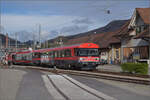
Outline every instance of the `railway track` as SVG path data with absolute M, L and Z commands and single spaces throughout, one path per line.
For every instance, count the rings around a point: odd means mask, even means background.
M 53 82 L 51 78 L 48 76 L 47 76 L 49 80 L 54 87 L 65 99 L 66 100 L 70 100 L 68 96 L 63 93 L 55 84 L 55 82 Z
M 107 71 L 99 70 L 95 70 L 91 72 L 95 73 L 99 73 L 110 74 L 114 75 L 127 76 L 133 77 L 146 78 L 150 78 L 150 75 L 145 75 L 133 74 L 120 72 L 111 72 L 111 70 Z
M 48 75 L 44 76 L 43 74 L 44 79 L 47 79 L 47 83 L 49 80 L 49 84 L 51 87 L 51 91 L 54 91 L 58 96 L 58 93 L 61 98 L 61 99 L 62 100 L 74 100 L 78 99 L 85 100 L 118 100 L 114 98 L 105 94 L 103 94 L 103 93 L 89 87 L 75 80 L 70 77 L 66 76 L 68 75 L 57 74 L 55 75 Z M 55 96 L 54 98 L 56 99 L 60 99 L 60 98 L 59 98 Z M 62 86 L 63 84 L 63 88 Z
M 59 71 L 59 73 L 62 73 L 74 75 L 84 76 L 88 77 L 97 78 L 105 79 L 118 81 L 125 82 L 134 83 L 141 84 L 150 85 L 150 79 L 148 78 L 142 78 L 136 77 L 126 76 L 114 75 L 110 74 L 96 73 L 87 72 L 81 71 L 77 72 L 79 71 L 61 71 L 63 70 Z
M 14 66 L 12 67 L 21 68 L 34 69 L 39 70 L 51 72 L 57 74 L 64 74 L 75 75 L 88 77 L 97 78 L 111 80 L 123 82 L 135 83 L 137 84 L 150 85 L 150 77 L 148 76 L 133 75 L 125 74 L 109 72 L 98 71 L 94 72 L 88 71 L 81 71 L 69 70 L 55 69 L 57 70 L 50 68 L 37 67 L 33 66 L 24 66 L 22 67 L 18 66 Z
M 150 85 L 150 78 L 148 77 L 145 78 L 141 77 L 134 76 L 128 75 L 130 76 L 126 75 L 119 75 L 121 74 L 117 75 L 118 74 L 114 75 L 116 74 L 106 73 L 100 73 L 96 72 L 82 71 L 69 70 L 55 69 L 57 70 L 47 68 L 28 66 L 29 67 L 25 67 L 29 69 L 34 69 L 39 70 L 46 71 L 58 74 L 64 74 L 75 75 L 88 77 L 97 78 L 111 80 L 125 82 L 140 84 L 146 85 Z

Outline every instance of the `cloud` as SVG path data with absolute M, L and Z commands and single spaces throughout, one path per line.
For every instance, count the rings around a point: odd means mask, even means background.
M 88 25 L 83 25 L 81 26 L 77 25 L 73 25 L 71 26 L 63 27 L 61 30 L 62 35 L 66 36 L 67 35 L 77 34 L 83 32 L 88 31 Z
M 48 38 L 50 38 L 50 39 L 58 36 L 59 34 L 58 30 L 51 30 L 48 35 L 49 35 Z
M 17 39 L 21 41 L 22 42 L 29 41 L 27 40 L 32 40 L 39 41 L 39 35 L 42 42 L 46 40 L 51 39 L 59 35 L 58 34 L 58 33 L 54 31 L 50 32 L 42 30 L 40 36 L 39 33 L 35 32 L 34 32 L 23 30 L 16 32 L 12 35 L 11 36 L 12 38 L 16 38 L 15 34 L 16 35 L 17 33 Z
M 33 34 L 32 33 L 25 30 L 19 31 L 18 32 L 15 32 L 15 34 L 14 35 L 17 35 L 15 36 L 16 39 L 16 36 L 17 36 L 17 39 L 22 42 L 24 42 L 29 40 L 33 40 L 33 38 L 35 38 L 35 37 L 33 37 Z M 37 37 L 37 36 L 36 37 Z
M 77 25 L 73 25 L 71 26 L 67 26 L 63 27 L 60 29 L 53 30 L 49 31 L 42 30 L 40 35 L 41 37 L 41 41 L 43 41 L 54 38 L 61 35 L 65 36 L 69 35 L 76 34 L 83 32 L 88 31 L 88 25 L 83 25 L 81 26 Z M 17 39 L 21 41 L 22 42 L 29 41 L 27 40 L 32 40 L 39 41 L 39 33 L 37 32 L 33 32 L 25 30 L 23 30 L 15 32 L 13 35 L 11 35 L 12 38 L 16 38 L 15 36 L 17 33 Z
M 56 37 L 61 33 L 64 35 L 71 35 L 87 31 L 101 27 L 113 20 L 122 19 L 126 19 L 130 18 L 133 13 L 133 10 L 137 7 L 145 7 L 149 6 L 149 0 L 141 1 L 137 0 L 125 1 L 120 0 L 115 2 L 111 0 L 106 2 L 106 0 L 94 0 L 94 2 L 91 0 L 76 0 L 78 1 L 73 0 L 69 1 L 67 0 L 59 1 L 61 0 L 54 1 L 56 0 L 49 0 L 52 2 L 50 2 L 46 0 L 42 1 L 40 0 L 37 2 L 29 0 L 28 1 L 19 1 L 21 2 L 16 1 L 4 0 L 7 1 L 3 4 L 2 9 L 4 9 L 1 14 L 3 30 L 4 32 L 8 32 L 8 34 L 14 34 L 15 32 L 19 32 L 23 37 L 20 36 L 19 38 L 24 41 L 26 38 L 26 40 L 31 39 L 32 35 L 33 32 L 34 34 L 36 39 L 38 40 L 39 33 L 38 32 L 38 25 L 41 24 L 41 36 L 42 40 L 45 40 L 51 38 Z M 111 14 L 107 14 L 106 12 L 107 8 L 111 10 Z
M 67 16 L 63 15 L 65 16 L 61 15 L 63 16 L 58 15 L 57 17 L 57 15 L 49 16 L 38 16 L 34 15 L 36 16 L 28 15 L 18 15 L 4 14 L 6 15 L 2 15 L 2 25 L 9 31 L 27 30 L 36 29 L 37 31 L 38 26 L 36 25 L 41 24 L 42 29 L 47 30 L 47 29 L 51 29 L 60 28 L 67 24 L 69 24 L 69 23 L 73 21 L 71 20 L 78 19 L 78 17 L 76 16 L 69 16 L 65 15 Z
M 90 24 L 94 23 L 90 20 L 88 19 L 90 18 L 83 18 L 79 19 L 76 19 L 72 21 L 73 23 L 78 24 Z
M 21 34 L 22 35 L 18 35 L 20 40 L 23 41 L 32 39 L 33 35 L 32 36 L 33 32 L 35 36 L 38 41 L 39 33 L 39 24 L 41 24 L 41 39 L 44 40 L 56 37 L 60 34 L 60 32 L 64 34 L 65 35 L 70 35 L 75 34 L 89 30 L 88 29 L 90 23 L 91 26 L 92 22 L 90 19 L 89 19 L 85 17 L 75 16 L 68 16 L 66 15 L 62 16 L 58 15 L 48 16 L 40 16 L 24 15 L 20 15 L 4 14 L 6 15 L 2 15 L 2 24 L 5 28 L 5 30 L 6 32 L 14 34 L 15 33 Z

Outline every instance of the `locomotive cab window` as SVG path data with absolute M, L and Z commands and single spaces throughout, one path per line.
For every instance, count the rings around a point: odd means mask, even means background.
M 99 56 L 99 52 L 97 48 L 76 48 L 75 51 L 75 55 L 78 56 Z

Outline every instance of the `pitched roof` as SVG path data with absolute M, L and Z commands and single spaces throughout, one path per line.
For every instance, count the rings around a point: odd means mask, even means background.
M 145 24 L 150 24 L 150 8 L 136 8 L 136 10 L 141 17 Z M 133 30 L 128 29 L 128 27 L 130 23 L 131 19 L 125 23 L 120 29 L 118 33 L 119 34 L 114 35 L 117 36 L 121 36 L 128 35 L 130 32 L 131 31 Z
M 81 43 L 92 42 L 97 44 L 101 47 L 99 48 L 108 48 L 109 45 L 113 43 L 120 43 L 120 40 L 113 36 L 116 34 L 117 34 L 118 31 L 114 31 L 116 32 L 108 32 L 96 34 L 88 35 L 87 36 L 74 39 L 69 40 L 66 44 L 67 45 L 76 44 Z
M 98 44 L 103 48 L 108 48 L 109 45 L 115 43 L 120 43 L 120 40 L 113 36 L 116 34 L 117 34 L 118 31 L 116 31 L 114 32 L 104 33 L 104 36 L 101 37 L 101 39 L 99 39 Z
M 130 24 L 130 20 L 129 20 L 120 28 L 115 36 L 120 36 L 128 34 L 128 33 L 130 30 L 128 28 L 129 22 Z
M 150 24 L 150 8 L 136 8 L 137 13 L 138 12 L 145 24 Z

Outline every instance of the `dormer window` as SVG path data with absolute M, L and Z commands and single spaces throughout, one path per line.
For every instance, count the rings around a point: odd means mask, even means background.
M 139 26 L 137 27 L 136 28 L 136 34 L 140 33 L 141 31 L 141 27 Z
M 137 26 L 136 29 L 136 34 L 140 33 L 149 27 L 145 26 L 147 25 L 139 25 L 141 26 Z

